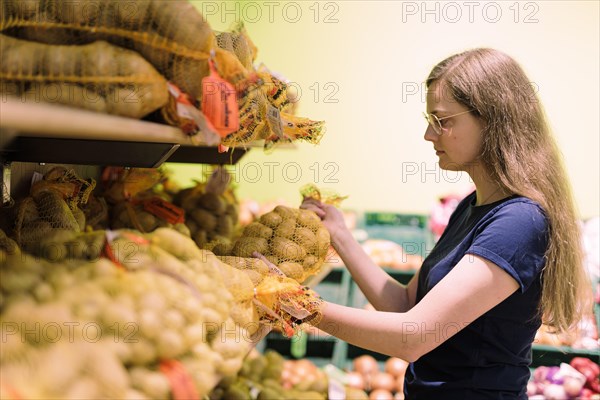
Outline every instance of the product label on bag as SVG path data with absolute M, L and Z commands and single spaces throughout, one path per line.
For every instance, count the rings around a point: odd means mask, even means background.
M 232 84 L 220 77 L 215 69 L 213 61 L 209 59 L 210 75 L 202 79 L 202 92 L 201 111 L 210 122 L 219 135 L 223 137 L 238 130 L 240 126 L 239 111 L 237 100 L 236 91 Z
M 267 122 L 271 131 L 279 138 L 284 138 L 283 127 L 283 123 L 281 119 L 281 115 L 279 110 L 270 104 L 267 104 Z
M 154 197 L 143 201 L 143 208 L 150 213 L 172 224 L 183 223 L 185 220 L 184 216 L 186 211 L 172 204 L 159 197 Z

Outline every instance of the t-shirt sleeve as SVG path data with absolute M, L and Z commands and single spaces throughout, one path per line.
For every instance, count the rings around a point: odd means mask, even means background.
M 548 240 L 548 226 L 546 217 L 539 206 L 529 201 L 519 201 L 510 203 L 493 210 L 475 234 L 474 241 L 466 253 L 476 255 L 486 259 L 494 263 L 511 275 L 519 284 L 522 293 L 528 288 L 544 266 L 545 260 L 544 256 L 547 248 Z

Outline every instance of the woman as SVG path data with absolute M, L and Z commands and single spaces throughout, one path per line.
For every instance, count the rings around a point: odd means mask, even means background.
M 399 284 L 373 263 L 348 231 L 339 210 L 313 200 L 304 200 L 302 207 L 316 212 L 330 232 L 333 246 L 376 311 L 358 310 L 327 303 L 318 327 L 350 343 L 378 352 L 410 361 L 405 383 L 405 395 L 410 399 L 525 399 L 531 359 L 531 345 L 542 320 L 559 331 L 565 331 L 575 323 L 586 306 L 588 283 L 582 266 L 579 231 L 568 181 L 540 103 L 531 89 L 530 81 L 516 62 L 501 52 L 489 49 L 476 49 L 449 57 L 433 68 L 426 82 L 428 89 L 425 140 L 431 142 L 442 169 L 468 172 L 477 189 L 459 204 L 442 236 L 424 261 L 421 269 L 406 286 Z

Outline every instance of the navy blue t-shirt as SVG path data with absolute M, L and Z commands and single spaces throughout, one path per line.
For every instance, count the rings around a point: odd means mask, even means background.
M 450 219 L 447 227 L 431 252 L 424 261 L 419 274 L 416 302 L 420 301 L 466 254 L 473 254 L 493 262 L 509 274 L 518 282 L 520 289 L 436 348 L 409 365 L 406 376 L 405 393 L 407 399 L 449 400 L 454 399 L 526 399 L 526 385 L 530 377 L 531 345 L 541 322 L 538 312 L 541 289 L 541 273 L 545 260 L 544 256 L 548 242 L 546 217 L 538 204 L 524 197 L 515 196 L 487 205 L 475 206 L 475 191 L 460 202 Z M 436 333 L 444 336 L 444 328 Z

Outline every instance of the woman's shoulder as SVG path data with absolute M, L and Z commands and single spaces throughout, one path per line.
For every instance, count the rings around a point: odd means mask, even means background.
M 487 221 L 503 221 L 507 224 L 512 225 L 516 230 L 520 227 L 530 227 L 537 230 L 545 230 L 548 223 L 546 214 L 539 203 L 525 196 L 514 195 L 501 201 L 496 205 L 482 218 L 482 222 Z

